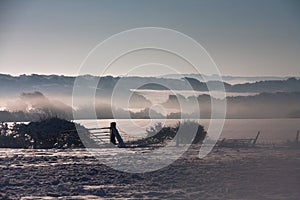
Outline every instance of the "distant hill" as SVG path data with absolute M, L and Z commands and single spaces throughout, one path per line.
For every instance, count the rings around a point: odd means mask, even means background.
M 76 77 L 69 76 L 47 75 L 40 75 L 36 74 L 28 75 L 15 76 L 0 74 L 0 94 L 19 96 L 20 93 L 27 92 L 39 91 L 48 96 L 55 95 L 71 96 L 73 89 L 73 85 Z M 165 90 L 169 88 L 175 90 L 188 90 L 192 88 L 199 91 L 208 91 L 206 83 L 196 78 L 186 77 L 183 79 L 177 79 L 153 77 L 124 77 L 122 78 L 118 77 L 106 76 L 101 78 L 98 84 L 98 90 L 105 94 L 110 94 L 120 79 L 123 83 L 118 86 L 125 90 L 123 92 L 127 92 L 131 89 L 138 89 L 136 88 L 152 90 Z M 233 84 L 223 83 L 227 92 L 282 92 L 295 92 L 300 91 L 300 79 L 294 78 L 289 78 L 282 80 L 270 80 L 258 81 L 253 83 Z M 80 77 L 87 83 L 91 83 L 98 80 L 99 77 L 88 75 Z M 216 89 L 222 82 L 211 80 L 209 82 L 211 89 Z
M 299 92 L 300 90 L 300 79 L 293 78 L 289 78 L 286 80 L 275 80 L 261 81 L 253 83 L 238 84 L 231 86 L 230 91 L 233 92 L 281 92 Z
M 225 82 L 223 82 L 226 92 L 248 93 L 252 93 L 273 92 L 300 92 L 300 79 L 293 78 L 289 78 L 286 80 L 275 80 L 261 81 L 252 83 L 248 83 L 232 85 Z M 194 90 L 201 91 L 208 91 L 207 84 L 198 80 L 194 78 L 190 78 L 186 77 L 185 79 L 189 82 Z M 220 84 L 222 84 L 222 82 L 216 81 L 209 81 L 207 82 L 209 85 L 211 90 L 218 90 L 220 87 L 221 89 Z
M 234 76 L 224 75 L 221 77 L 223 81 L 228 83 L 231 84 L 249 83 L 261 81 L 276 80 L 285 80 L 289 78 L 291 78 L 291 76 L 280 77 L 278 76 Z M 214 75 L 194 74 L 179 74 L 181 75 L 175 74 L 167 74 L 169 75 L 164 75 L 160 77 L 167 78 L 176 79 L 180 79 L 184 76 L 185 77 L 194 78 L 200 81 L 206 82 L 207 81 L 213 81 L 220 80 L 220 78 L 218 75 Z

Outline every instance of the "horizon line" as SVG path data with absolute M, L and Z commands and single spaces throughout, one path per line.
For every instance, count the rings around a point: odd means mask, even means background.
M 42 76 L 61 76 L 70 77 L 87 76 L 91 76 L 100 77 L 99 75 L 87 74 L 82 75 L 68 74 L 64 74 L 44 73 L 24 73 L 16 74 L 4 73 L 0 72 L 0 75 L 8 75 L 14 77 L 18 77 L 26 75 L 27 76 L 37 75 Z M 290 78 L 294 77 L 296 78 L 300 78 L 300 75 L 255 75 L 228 75 L 230 74 L 222 75 L 221 73 L 221 77 L 226 77 L 245 78 Z M 170 76 L 175 75 L 173 76 L 180 75 L 195 75 L 214 76 L 218 74 L 203 74 L 189 73 L 185 73 L 183 74 L 165 74 L 157 76 L 158 75 L 132 75 L 128 76 L 124 75 L 119 75 L 107 74 L 101 77 L 111 76 L 114 77 L 147 77 L 164 78 L 164 76 Z

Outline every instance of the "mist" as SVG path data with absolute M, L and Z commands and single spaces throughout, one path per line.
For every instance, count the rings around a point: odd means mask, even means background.
M 102 77 L 97 77 L 89 75 L 78 77 L 72 77 L 52 75 L 24 75 L 16 77 L 0 74 L 0 81 L 1 85 L 0 90 L 1 95 L 0 102 L 0 121 L 25 121 L 36 120 L 43 117 L 50 116 L 55 116 L 68 119 L 73 119 L 73 112 L 80 118 L 84 119 L 95 118 L 95 117 L 100 119 L 119 118 L 194 118 L 199 115 L 197 105 L 200 111 L 200 118 L 211 118 L 211 102 L 221 102 L 225 99 L 219 99 L 217 94 L 223 91 L 216 91 L 214 85 L 220 85 L 221 83 L 210 79 L 210 85 L 212 85 L 213 92 L 208 91 L 205 81 L 198 80 L 196 75 L 185 75 L 185 78 L 147 77 L 114 77 L 110 76 Z M 233 85 L 224 82 L 226 92 L 227 110 L 226 118 L 296 118 L 300 117 L 300 80 L 295 78 L 287 78 L 289 79 L 263 80 L 252 83 L 239 84 Z M 83 93 L 78 96 L 78 103 L 76 107 L 72 107 L 74 82 L 75 78 L 82 79 L 84 84 L 79 86 Z M 95 91 L 95 97 L 89 97 L 90 91 Z M 91 105 L 91 98 L 95 98 L 95 105 Z M 95 87 L 90 86 L 96 83 Z

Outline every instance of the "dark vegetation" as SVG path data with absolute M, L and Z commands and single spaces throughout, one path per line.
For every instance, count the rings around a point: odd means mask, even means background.
M 29 93 L 22 92 L 20 96 L 12 100 L 8 101 L 6 106 L 6 110 L 0 111 L 0 121 L 7 121 L 11 122 L 20 121 L 35 121 L 47 118 L 51 118 L 53 116 L 60 118 L 67 119 L 72 119 L 72 108 L 58 100 L 53 100 L 46 97 L 45 95 L 38 91 L 33 92 L 27 92 Z
M 22 124 L 16 124 L 16 123 L 9 127 L 6 123 L 0 123 L 0 147 L 3 148 L 47 148 L 45 149 L 54 148 L 71 148 L 69 147 L 79 148 L 84 147 L 76 130 L 75 123 L 62 119 L 54 117 L 35 122 L 31 122 L 28 124 L 20 123 Z M 77 128 L 79 128 L 87 133 L 89 131 L 77 123 Z
M 254 118 L 252 119 L 263 118 L 300 118 L 300 92 L 295 92 L 291 93 L 285 92 L 277 92 L 275 93 L 261 93 L 256 95 L 250 96 L 244 96 L 228 97 L 226 98 L 227 104 L 226 118 L 241 119 Z M 201 118 L 211 118 L 211 101 L 220 102 L 224 100 L 220 99 L 212 98 L 208 95 L 204 94 L 197 97 L 191 97 L 185 98 L 181 96 L 171 95 L 170 94 L 169 98 L 163 105 L 168 108 L 172 108 L 180 110 L 179 100 L 184 103 L 189 104 L 190 101 L 198 101 L 199 105 Z M 180 118 L 181 113 L 172 113 L 167 116 L 169 118 Z M 190 118 L 194 117 L 193 114 L 184 115 L 186 113 L 182 113 L 184 118 Z
M 93 140 L 90 137 L 89 131 L 81 125 L 73 123 L 73 122 L 55 117 L 29 123 L 28 124 L 22 123 L 19 124 L 15 123 L 10 126 L 6 123 L 0 123 L 0 148 L 40 148 L 44 149 L 57 148 L 84 148 L 82 141 L 83 138 L 86 143 L 95 144 Z M 186 121 L 182 123 L 178 123 L 174 126 L 163 127 L 161 123 L 159 123 L 154 126 L 147 129 L 147 137 L 143 139 L 127 142 L 126 146 L 131 147 L 136 147 L 159 146 L 165 145 L 169 141 L 176 139 L 181 144 L 196 144 L 200 143 L 204 140 L 206 133 L 203 127 L 197 123 L 192 121 Z M 78 129 L 86 135 L 80 138 L 77 131 Z
M 206 136 L 206 131 L 205 131 L 203 126 L 198 124 L 198 123 L 191 121 L 186 121 L 182 123 L 178 122 L 175 126 L 169 126 L 165 127 L 160 123 L 158 123 L 152 127 L 150 127 L 147 131 L 147 137 L 145 138 L 130 142 L 129 141 L 126 145 L 128 146 L 141 147 L 152 147 L 165 145 L 168 142 L 174 139 L 178 140 L 179 144 L 198 144 L 202 142 Z

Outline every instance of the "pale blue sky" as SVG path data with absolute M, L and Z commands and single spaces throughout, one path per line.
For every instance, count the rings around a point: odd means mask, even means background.
M 47 74 L 56 74 L 75 75 L 81 62 L 92 48 L 100 42 L 112 35 L 125 30 L 139 27 L 150 26 L 170 28 L 186 34 L 193 38 L 205 47 L 219 67 L 222 74 L 229 75 L 255 76 L 257 75 L 300 76 L 300 1 L 280 0 L 211 0 L 207 1 L 193 0 L 118 0 L 48 0 L 0 0 L 0 73 L 7 73 L 15 75 L 36 73 Z M 112 75 L 120 75 L 116 72 Z

